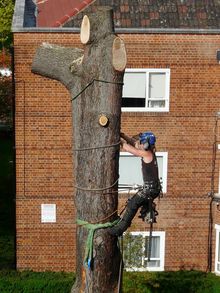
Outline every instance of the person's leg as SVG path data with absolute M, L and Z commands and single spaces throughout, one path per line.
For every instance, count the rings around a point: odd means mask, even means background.
M 120 236 L 122 235 L 124 231 L 126 231 L 129 226 L 130 226 L 133 219 L 136 214 L 139 207 L 143 205 L 144 201 L 144 196 L 143 198 L 142 193 L 141 191 L 137 193 L 128 201 L 128 203 L 126 209 L 122 217 L 116 225 L 108 229 L 108 231 L 111 235 Z

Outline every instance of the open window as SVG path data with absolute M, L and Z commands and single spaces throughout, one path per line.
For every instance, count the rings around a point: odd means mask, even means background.
M 124 76 L 123 96 L 122 101 L 122 111 L 140 111 L 163 112 L 168 112 L 169 110 L 170 79 L 170 69 L 126 69 Z

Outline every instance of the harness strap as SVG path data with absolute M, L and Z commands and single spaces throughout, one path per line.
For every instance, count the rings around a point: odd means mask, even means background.
M 150 262 L 151 253 L 152 243 L 152 238 L 153 224 L 153 220 L 150 224 L 150 232 L 149 236 L 148 251 L 148 262 Z

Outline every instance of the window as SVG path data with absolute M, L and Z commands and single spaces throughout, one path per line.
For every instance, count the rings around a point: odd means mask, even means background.
M 218 193 L 220 197 L 220 165 L 219 167 L 219 179 L 218 192 Z M 218 144 L 218 150 L 220 150 L 220 144 Z
M 56 221 L 56 204 L 41 204 L 41 223 L 55 223 Z
M 170 76 L 170 69 L 128 69 L 125 71 L 124 78 L 123 94 L 122 103 L 122 111 L 160 111 L 165 112 L 169 111 L 169 98 Z
M 215 225 L 216 233 L 216 244 L 215 259 L 215 272 L 219 274 L 220 274 L 220 225 Z
M 125 233 L 123 240 L 123 255 L 125 267 L 126 271 L 164 271 L 165 243 L 165 232 L 159 231 L 161 232 L 154 231 L 152 234 L 151 250 L 150 257 L 150 261 L 148 261 L 149 245 L 149 232 L 135 232 Z
M 126 186 L 128 186 L 138 184 L 142 185 L 143 183 L 142 175 L 141 162 L 141 158 L 139 157 L 134 156 L 131 154 L 127 152 L 122 152 L 120 153 L 119 164 L 119 175 L 120 173 L 119 181 L 119 185 L 122 191 L 126 191 Z M 168 153 L 166 152 L 156 152 L 157 161 L 158 163 L 159 173 L 159 177 L 161 182 L 163 194 L 167 192 L 167 171 L 168 157 Z M 124 185 L 125 189 L 122 189 Z

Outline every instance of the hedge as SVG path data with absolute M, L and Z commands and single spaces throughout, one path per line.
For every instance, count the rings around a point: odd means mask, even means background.
M 124 292 L 129 293 L 220 293 L 220 277 L 217 276 L 211 273 L 207 273 L 198 271 L 191 271 L 186 271 L 151 273 L 137 273 L 133 272 L 124 274 L 124 278 L 123 282 L 124 288 Z
M 199 271 L 179 271 L 177 272 L 169 272 L 151 273 L 147 272 L 143 273 L 137 272 L 124 272 L 123 277 L 123 293 L 220 293 L 220 278 L 210 273 L 207 274 Z M 0 273 L 0 292 L 9 293 L 66 293 L 70 291 L 75 279 L 74 273 L 66 273 L 62 272 L 58 273 L 54 272 L 34 272 L 30 271 L 18 272 L 11 270 L 10 271 L 2 270 Z
M 0 292 L 9 293 L 63 293 L 70 292 L 72 285 L 74 281 L 74 273 L 68 273 L 60 272 L 62 273 L 50 272 L 35 272 L 29 271 L 17 272 L 12 270 L 10 271 L 2 270 L 0 273 Z

